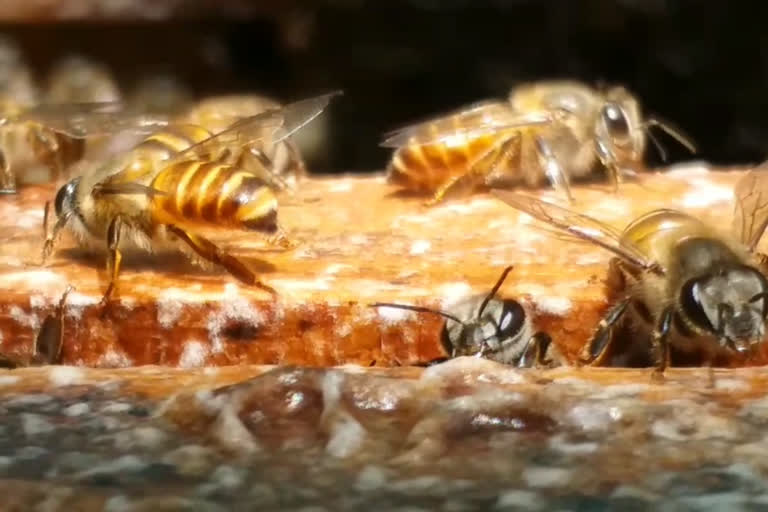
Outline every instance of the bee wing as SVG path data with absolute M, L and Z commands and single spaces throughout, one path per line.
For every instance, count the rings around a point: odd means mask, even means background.
M 537 219 L 557 229 L 563 234 L 566 240 L 570 237 L 599 246 L 611 252 L 625 261 L 639 268 L 663 273 L 665 271 L 655 262 L 650 260 L 634 245 L 622 239 L 621 234 L 618 230 L 596 219 L 572 211 L 538 199 L 522 195 L 510 191 L 492 190 L 494 195 L 514 208 L 528 214 Z
M 331 93 L 291 103 L 280 108 L 270 109 L 255 115 L 242 118 L 235 122 L 228 128 L 186 149 L 174 157 L 173 161 L 195 158 L 203 158 L 218 154 L 225 149 L 232 149 L 237 151 L 245 145 L 267 139 L 271 144 L 276 144 L 288 138 L 322 113 L 334 96 L 340 95 L 342 91 L 336 91 Z
M 750 250 L 754 250 L 758 244 L 768 224 L 768 162 L 750 171 L 738 181 L 734 189 L 735 208 L 733 222 L 733 229 L 738 236 L 740 241 L 746 245 Z
M 151 114 L 141 113 L 124 109 L 124 104 L 117 102 L 94 102 L 90 103 L 52 104 L 42 104 L 26 110 L 11 120 L 13 122 L 22 122 L 29 121 L 39 123 L 54 131 L 59 132 L 74 138 L 80 138 L 97 135 L 109 135 L 121 132 L 132 131 L 138 134 L 149 134 L 167 125 L 169 121 L 168 117 L 158 114 Z
M 497 101 L 487 101 L 473 106 L 425 121 L 413 124 L 388 133 L 380 145 L 384 147 L 398 148 L 407 145 L 424 145 L 455 140 L 457 138 L 470 138 L 531 126 L 547 124 L 553 122 L 558 114 L 546 111 L 537 111 L 522 113 L 513 111 L 507 102 Z

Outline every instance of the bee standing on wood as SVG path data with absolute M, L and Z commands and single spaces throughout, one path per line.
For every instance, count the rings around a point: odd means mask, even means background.
M 608 282 L 612 284 L 611 294 L 618 297 L 601 321 L 592 338 L 583 349 L 582 361 L 591 365 L 605 365 L 619 350 L 616 333 L 628 320 L 633 328 L 632 338 L 649 342 L 656 367 L 661 372 L 670 365 L 671 349 L 679 359 L 699 353 L 707 364 L 736 353 L 750 354 L 764 340 L 768 313 L 768 281 L 766 277 L 765 258 L 755 250 L 768 222 L 768 167 L 748 172 L 735 187 L 735 214 L 732 228 L 735 238 L 684 212 L 668 209 L 654 210 L 633 221 L 621 232 L 595 219 L 537 199 L 507 191 L 494 191 L 495 195 L 513 207 L 556 228 L 568 237 L 592 243 L 611 251 L 615 256 L 611 262 Z
M 554 352 L 549 335 L 542 332 L 534 332 L 528 312 L 518 301 L 511 299 L 499 299 L 495 296 L 513 267 L 508 266 L 488 294 L 475 296 L 458 304 L 449 312 L 416 306 L 392 303 L 374 303 L 370 307 L 387 307 L 436 314 L 446 319 L 441 336 L 441 341 L 445 350 L 453 357 L 472 355 L 519 367 L 544 367 L 559 363 L 559 356 Z
M 615 188 L 623 176 L 633 176 L 641 169 L 647 134 L 656 142 L 648 128 L 658 126 L 693 151 L 693 144 L 681 133 L 655 118 L 641 116 L 639 100 L 622 86 L 599 90 L 575 81 L 543 81 L 519 86 L 511 91 L 508 101 L 486 101 L 428 121 L 405 127 L 389 134 L 381 145 L 396 148 L 387 171 L 390 181 L 409 190 L 434 194 L 429 204 L 436 203 L 455 192 L 469 192 L 480 186 L 504 187 L 522 183 L 534 188 L 547 181 L 571 201 L 570 180 L 586 177 L 598 167 L 604 168 Z
M 253 271 L 240 260 L 222 249 L 201 233 L 206 230 L 216 233 L 232 230 L 272 233 L 277 230 L 277 201 L 272 190 L 262 176 L 271 172 L 268 158 L 260 162 L 266 169 L 255 173 L 252 167 L 243 168 L 228 161 L 228 155 L 267 136 L 276 143 L 289 137 L 322 112 L 334 94 L 330 94 L 301 101 L 239 121 L 223 132 L 213 135 L 199 125 L 175 124 L 152 135 L 134 149 L 113 159 L 92 172 L 76 178 L 60 188 L 55 198 L 56 222 L 44 245 L 43 262 L 50 255 L 59 231 L 67 226 L 83 245 L 96 241 L 106 241 L 110 282 L 104 296 L 104 302 L 108 301 L 116 286 L 121 263 L 121 245 L 127 243 L 145 249 L 170 244 L 180 248 L 198 262 L 221 266 L 244 283 L 258 286 L 274 294 L 273 289 L 259 281 Z

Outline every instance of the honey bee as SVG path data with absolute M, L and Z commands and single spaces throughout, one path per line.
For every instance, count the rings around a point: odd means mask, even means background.
M 166 114 L 170 114 L 176 116 L 180 115 L 185 111 L 192 100 L 192 93 L 188 88 L 172 75 L 159 74 L 148 76 L 140 79 L 131 92 L 129 103 L 139 111 Z M 222 129 L 227 127 L 223 125 Z
M 371 307 L 387 307 L 436 314 L 446 319 L 441 336 L 442 347 L 453 357 L 473 355 L 520 367 L 542 367 L 551 366 L 560 360 L 548 334 L 541 332 L 534 332 L 529 316 L 525 309 L 518 301 L 511 299 L 497 299 L 496 295 L 513 266 L 508 266 L 503 272 L 489 293 L 472 297 L 456 305 L 451 312 L 410 305 L 391 303 L 373 303 Z
M 658 374 L 670 365 L 671 349 L 675 354 L 675 359 L 683 361 L 699 353 L 710 366 L 719 357 L 728 357 L 738 353 L 748 355 L 764 340 L 768 305 L 768 287 L 763 256 L 755 250 L 768 222 L 768 167 L 751 171 L 740 180 L 735 189 L 735 213 L 732 228 L 736 238 L 724 234 L 699 219 L 681 211 L 665 209 L 651 211 L 633 221 L 621 232 L 592 218 L 543 201 L 508 191 L 493 190 L 494 194 L 509 205 L 554 227 L 566 236 L 595 244 L 613 253 L 608 279 L 609 290 L 616 298 L 583 350 L 582 363 L 601 366 L 618 352 L 615 345 L 620 327 L 632 327 L 633 339 L 642 340 L 646 351 L 649 346 Z
M 381 146 L 396 148 L 388 168 L 388 180 L 409 190 L 434 194 L 428 204 L 434 204 L 457 192 L 468 192 L 480 186 L 507 186 L 523 183 L 531 187 L 538 187 L 546 180 L 571 202 L 570 181 L 590 175 L 598 167 L 604 168 L 615 188 L 623 177 L 633 177 L 641 166 L 648 134 L 665 159 L 666 154 L 649 129 L 658 126 L 693 152 L 695 148 L 687 137 L 667 123 L 652 117 L 642 117 L 638 99 L 622 86 L 598 90 L 576 81 L 544 81 L 519 86 L 512 90 L 507 101 L 485 101 L 435 119 L 405 127 L 387 135 Z
M 53 178 L 60 178 L 69 166 L 82 158 L 85 151 L 85 138 L 111 135 L 125 131 L 133 131 L 139 133 L 149 133 L 168 123 L 164 116 L 143 114 L 127 111 L 120 102 L 102 102 L 55 104 L 41 104 L 36 106 L 24 107 L 12 101 L 0 102 L 0 194 L 16 193 L 17 185 L 49 180 L 51 176 L 38 178 L 25 166 L 25 172 L 16 172 L 15 167 L 22 167 L 16 157 L 27 149 L 31 151 L 35 160 L 48 168 Z
M 179 248 L 198 262 L 221 266 L 239 280 L 274 293 L 273 289 L 259 281 L 251 269 L 201 234 L 202 230 L 239 230 L 273 233 L 277 231 L 277 200 L 262 175 L 271 171 L 257 172 L 226 161 L 226 154 L 265 138 L 277 143 L 290 136 L 322 112 L 334 93 L 300 101 L 241 120 L 222 132 L 212 135 L 200 125 L 174 124 L 150 136 L 132 150 L 117 156 L 102 166 L 72 180 L 60 188 L 55 199 L 56 222 L 46 239 L 43 250 L 43 263 L 51 253 L 59 232 L 66 226 L 84 246 L 95 240 L 105 240 L 108 249 L 107 266 L 110 282 L 104 296 L 105 304 L 115 289 L 121 263 L 121 245 L 126 243 L 146 249 L 169 244 Z M 264 158 L 262 165 L 267 168 L 272 163 Z
M 200 125 L 214 132 L 219 131 L 245 116 L 253 116 L 267 111 L 279 109 L 282 105 L 271 98 L 255 95 L 229 95 L 208 98 L 199 102 L 177 119 L 182 122 L 186 122 Z M 265 176 L 273 187 L 280 189 L 292 189 L 296 181 L 307 174 L 305 162 L 293 138 L 274 143 L 265 138 L 242 148 L 242 154 L 238 156 L 243 159 L 242 165 L 249 159 L 261 160 L 266 158 L 272 161 L 270 176 Z
M 53 313 L 45 317 L 36 337 L 34 353 L 29 358 L 25 360 L 0 354 L 0 368 L 12 369 L 14 368 L 55 364 L 60 362 L 63 342 L 64 320 L 64 310 L 67 298 L 73 289 L 70 285 L 62 295 L 58 304 Z
M 116 102 L 123 100 L 121 91 L 109 70 L 103 65 L 80 56 L 70 56 L 61 60 L 51 71 L 48 77 L 48 82 L 45 94 L 45 102 L 54 104 L 71 103 Z
M 39 89 L 33 78 L 31 71 L 23 59 L 21 50 L 13 40 L 0 34 L 0 98 L 4 101 L 12 100 L 15 104 L 23 106 L 30 106 L 39 102 Z

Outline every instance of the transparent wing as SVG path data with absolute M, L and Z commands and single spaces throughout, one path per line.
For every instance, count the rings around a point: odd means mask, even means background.
M 44 104 L 29 108 L 9 121 L 12 122 L 24 122 L 29 121 L 39 123 L 53 130 L 75 138 L 99 135 L 109 135 L 126 131 L 130 131 L 140 134 L 149 134 L 167 125 L 169 121 L 168 117 L 160 114 L 150 114 L 127 110 L 121 102 L 94 102 L 92 103 L 53 104 Z
M 650 260 L 635 246 L 622 240 L 621 233 L 616 229 L 588 216 L 580 214 L 544 201 L 509 191 L 493 190 L 492 193 L 507 204 L 557 229 L 565 235 L 599 246 L 609 251 L 638 268 L 664 273 L 664 270 L 655 262 Z
M 183 160 L 191 158 L 203 158 L 218 154 L 227 149 L 237 152 L 245 145 L 261 141 L 266 141 L 272 144 L 276 144 L 288 138 L 322 113 L 333 97 L 340 95 L 342 91 L 336 91 L 331 93 L 295 102 L 279 108 L 267 110 L 255 115 L 243 118 L 235 122 L 228 128 L 198 143 L 179 153 L 173 160 Z
M 488 101 L 451 113 L 425 121 L 407 126 L 386 134 L 380 146 L 396 148 L 406 145 L 423 145 L 437 143 L 461 143 L 462 139 L 473 138 L 496 133 L 501 131 L 518 129 L 522 127 L 549 124 L 561 114 L 557 112 L 539 111 L 521 113 L 513 111 L 508 103 L 499 101 Z
M 736 183 L 734 194 L 735 208 L 733 222 L 733 229 L 739 238 L 750 250 L 754 250 L 758 244 L 768 224 L 768 162 L 750 171 Z

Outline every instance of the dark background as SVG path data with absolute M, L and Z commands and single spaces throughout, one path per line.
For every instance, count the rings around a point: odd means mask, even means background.
M 38 74 L 43 74 L 57 59 L 74 52 L 104 61 L 127 88 L 141 75 L 157 71 L 173 72 L 198 95 L 239 91 L 260 91 L 288 101 L 341 87 L 346 95 L 331 105 L 332 119 L 326 154 L 318 157 L 317 171 L 369 171 L 382 168 L 390 153 L 377 145 L 382 133 L 405 123 L 489 97 L 504 97 L 517 82 L 547 78 L 568 78 L 624 84 L 641 98 L 647 112 L 661 114 L 688 132 L 699 143 L 699 157 L 722 165 L 763 161 L 768 150 L 768 37 L 765 2 L 721 2 L 661 0 L 507 1 L 379 1 L 197 2 L 169 1 L 167 12 L 151 12 L 138 4 L 134 12 L 84 11 L 61 24 L 54 10 L 40 15 L 35 23 L 8 23 L 0 29 L 15 38 Z M 673 161 L 687 158 L 685 151 L 669 144 Z

